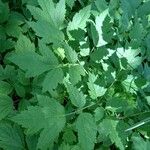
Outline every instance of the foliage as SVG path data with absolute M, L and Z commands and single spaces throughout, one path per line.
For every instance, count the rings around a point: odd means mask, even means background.
M 0 101 L 0 150 L 92 150 L 115 149 L 126 150 L 124 149 L 143 150 L 148 150 L 150 146 L 150 51 L 150 0 L 16 0 L 0 0 Z

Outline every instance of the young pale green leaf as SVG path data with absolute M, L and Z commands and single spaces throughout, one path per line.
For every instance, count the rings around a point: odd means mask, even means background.
M 58 68 L 54 69 L 48 72 L 46 75 L 42 85 L 43 87 L 43 92 L 49 91 L 50 92 L 56 88 L 58 84 L 63 82 L 63 80 L 64 74 L 62 69 L 61 68 Z
M 89 73 L 89 77 L 88 81 L 87 85 L 88 83 L 89 93 L 92 99 L 97 99 L 99 97 L 103 96 L 105 93 L 107 89 L 98 85 L 94 83 L 96 80 L 97 78 L 98 77 L 93 74 Z
M 65 85 L 67 89 L 69 96 L 70 99 L 72 104 L 77 107 L 81 108 L 85 105 L 86 101 L 86 97 L 85 96 L 82 92 L 83 91 L 79 91 L 77 88 L 67 81 L 65 81 Z
M 97 128 L 96 124 L 92 115 L 88 113 L 81 113 L 77 119 L 76 126 L 78 133 L 79 144 L 80 144 L 82 149 L 85 150 L 92 150 L 94 149 L 94 145 L 96 141 Z
M 25 147 L 22 137 L 21 137 L 19 132 L 18 132 L 17 128 L 13 127 L 10 124 L 6 123 L 2 123 L 1 121 L 0 126 L 0 148 L 4 149 L 5 150 L 21 150 L 25 149 Z
M 4 119 L 4 118 L 10 114 L 13 110 L 13 103 L 12 99 L 8 96 L 1 93 L 0 94 L 0 120 Z
M 132 49 L 130 46 L 128 49 L 118 48 L 117 50 L 117 54 L 119 58 L 126 58 L 130 66 L 128 67 L 132 69 L 135 68 L 136 68 L 141 64 L 142 60 L 142 57 L 141 57 L 137 55 L 141 53 L 141 50 L 139 49 Z
M 107 9 L 103 11 L 100 15 L 96 17 L 95 23 L 97 32 L 98 32 L 99 38 L 99 40 L 97 46 L 98 47 L 102 46 L 107 44 L 106 40 L 105 42 L 103 38 L 103 33 L 102 28 L 105 17 L 108 15 L 108 9 Z
M 74 15 L 73 20 L 68 24 L 68 28 L 69 32 L 70 30 L 74 30 L 79 28 L 84 29 L 86 25 L 86 23 L 88 20 L 90 16 L 91 9 L 91 5 L 85 7 L 84 8 Z

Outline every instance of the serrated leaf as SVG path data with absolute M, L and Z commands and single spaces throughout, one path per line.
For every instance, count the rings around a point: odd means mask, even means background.
M 41 149 L 44 147 L 48 146 L 50 144 L 48 143 L 53 143 L 55 139 L 59 134 L 65 125 L 66 120 L 65 115 L 64 107 L 58 103 L 55 99 L 49 99 L 48 97 L 44 96 L 38 96 L 39 101 L 41 101 L 45 99 L 49 100 L 49 102 L 47 102 L 48 105 L 45 105 L 46 103 L 43 105 L 44 107 L 42 108 L 42 112 L 43 112 L 45 117 L 47 121 L 45 129 L 42 131 L 39 138 L 37 147 Z
M 75 142 L 76 142 L 76 137 L 73 131 L 74 130 L 69 129 L 71 128 L 66 128 L 68 129 L 65 129 L 63 136 L 63 140 L 67 143 L 72 144 Z
M 39 43 L 39 50 L 41 54 L 41 55 L 45 57 L 49 63 L 57 65 L 59 65 L 59 62 L 57 58 L 50 47 L 47 46 L 44 42 L 45 41 L 40 40 Z
M 26 136 L 26 141 L 28 149 L 31 150 L 36 150 L 36 146 L 38 141 L 38 136 L 33 135 L 35 136 L 33 136 L 29 135 Z
M 136 150 L 142 150 L 140 149 L 144 150 L 148 150 L 150 146 L 150 141 L 148 140 L 145 141 L 142 137 L 138 136 L 134 136 L 132 137 L 133 145 L 133 149 Z
M 95 46 L 97 46 L 99 39 L 99 35 L 96 28 L 95 23 L 91 22 L 90 24 L 91 32 L 92 39 Z
M 85 74 L 85 72 L 83 66 L 79 65 L 75 65 L 77 66 L 73 66 L 69 67 L 69 71 L 70 81 L 71 83 L 76 84 L 80 81 L 81 81 L 81 76 L 84 76 Z
M 20 67 L 20 68 L 26 72 L 26 77 L 34 77 L 39 75 L 45 72 L 54 68 L 58 65 L 58 61 L 56 57 L 53 53 L 44 43 L 40 42 L 40 48 L 42 56 L 35 52 L 35 50 L 34 46 L 27 37 L 21 35 L 17 43 L 16 48 L 16 52 L 12 53 L 9 57 L 8 55 L 8 60 L 9 60 Z
M 67 5 L 71 8 L 72 8 L 76 0 L 66 0 Z
M 68 25 L 68 30 L 71 31 L 69 30 L 74 30 L 79 28 L 84 29 L 86 25 L 86 23 L 88 20 L 90 16 L 91 8 L 90 4 L 89 6 L 85 7 L 77 13 L 75 14 L 72 20 Z
M 1 93 L 0 94 L 0 120 L 4 119 L 4 118 L 10 114 L 13 110 L 13 103 L 12 99 L 8 96 Z
M 64 107 L 58 103 L 55 99 L 50 99 L 49 97 L 40 95 L 37 97 L 40 104 L 40 106 L 32 106 L 28 107 L 28 110 L 23 111 L 10 119 L 27 129 L 28 134 L 33 134 L 38 132 L 41 130 L 39 139 L 38 140 L 37 148 L 42 149 L 43 149 L 47 148 L 49 144 L 54 142 L 55 138 L 57 137 L 64 126 L 66 121 L 65 116 Z M 44 100 L 46 100 L 47 101 L 43 103 Z
M 35 51 L 35 47 L 33 43 L 31 43 L 31 42 L 27 37 L 22 34 L 19 36 L 19 38 L 15 47 L 15 48 L 17 52 L 30 51 Z
M 26 72 L 26 77 L 34 77 L 39 75 L 53 68 L 54 66 L 53 64 L 51 67 L 51 65 L 47 63 L 45 59 L 40 55 L 32 51 L 23 51 L 25 52 L 20 52 L 14 53 L 10 56 L 8 58 L 10 61 L 17 65 L 23 70 Z
M 107 2 L 104 0 L 96 0 L 95 3 L 95 4 L 97 8 L 100 13 L 107 9 Z
M 132 69 L 134 68 L 136 68 L 141 64 L 142 60 L 142 57 L 138 56 L 138 54 L 142 51 L 139 49 L 132 49 L 130 46 L 128 49 L 118 48 L 117 50 L 117 54 L 119 58 L 124 58 L 122 57 L 126 58 L 130 66 L 128 67 Z
M 92 99 L 97 99 L 99 97 L 103 96 L 107 90 L 107 89 L 98 85 L 94 83 L 96 81 L 97 77 L 98 76 L 93 75 L 95 74 L 89 73 L 89 77 L 88 81 L 87 85 L 88 83 L 89 93 Z
M 6 94 L 4 95 L 10 94 L 12 90 L 12 86 L 8 83 L 3 81 L 0 81 L 0 94 Z
M 62 45 L 65 51 L 65 53 L 67 60 L 71 63 L 76 63 L 78 60 L 77 53 L 73 50 L 71 46 L 68 45 L 70 44 L 64 43 Z
M 97 126 L 96 125 L 94 121 L 94 119 L 92 115 L 88 113 L 81 113 L 77 119 L 76 126 L 76 127 L 78 131 L 79 144 L 80 144 L 82 149 L 85 150 L 93 150 L 94 148 L 94 144 L 96 141 Z
M 57 68 L 55 69 L 54 69 L 48 72 L 46 75 L 42 85 L 43 87 L 43 92 L 49 91 L 50 92 L 57 87 L 58 84 L 63 82 L 64 73 L 63 72 L 61 68 Z
M 10 124 L 4 123 L 0 123 L 0 148 L 7 150 L 20 150 L 25 149 L 24 144 L 16 128 L 11 126 Z
M 8 19 L 9 15 L 9 8 L 7 3 L 4 3 L 0 0 L 0 23 L 2 23 L 6 21 Z
M 35 31 L 37 36 L 42 37 L 46 44 L 47 43 L 52 43 L 50 42 L 58 44 L 64 40 L 64 36 L 62 32 L 55 27 L 55 26 L 48 22 L 43 20 L 39 20 L 36 22 L 28 22 L 29 26 Z
M 116 120 L 109 119 L 105 119 L 100 123 L 98 128 L 100 136 L 102 134 L 106 135 L 104 136 L 109 136 L 110 140 L 121 150 L 125 150 L 126 139 L 128 134 L 125 133 L 124 130 L 125 129 L 127 125 L 123 122 L 120 122 Z
M 96 62 L 96 61 L 100 61 L 106 56 L 109 54 L 107 49 L 105 48 L 101 48 L 103 47 L 99 48 L 98 48 L 94 50 L 94 51 L 90 56 L 92 60 Z
M 108 9 L 107 9 L 103 11 L 100 15 L 96 17 L 95 23 L 97 31 L 99 36 L 99 40 L 97 46 L 98 47 L 102 46 L 107 44 L 106 40 L 105 42 L 103 38 L 103 33 L 102 28 L 105 17 L 108 15 Z
M 20 112 L 22 113 L 15 115 L 17 116 L 14 116 L 11 120 L 17 123 L 22 126 L 22 127 L 27 128 L 27 133 L 29 134 L 33 134 L 37 132 L 45 127 L 45 122 L 46 122 L 44 114 L 43 114 L 41 109 L 40 108 L 36 106 L 36 107 L 31 106 L 26 110 Z
M 65 81 L 65 85 L 67 89 L 69 96 L 70 99 L 72 104 L 77 107 L 81 108 L 85 105 L 86 101 L 86 97 L 85 96 L 82 92 L 83 91 L 80 91 L 74 86 L 68 82 Z
M 99 121 L 100 120 L 104 117 L 104 112 L 105 114 L 104 110 L 105 111 L 103 107 L 97 107 L 94 111 L 94 115 L 95 121 Z
M 65 15 L 66 11 L 65 6 L 65 0 L 60 0 L 56 5 L 55 7 L 55 3 L 54 5 L 53 0 L 38 0 L 39 6 L 40 4 L 41 9 L 38 8 L 33 6 L 28 6 L 28 8 L 35 18 L 35 19 L 40 20 L 44 20 L 54 26 L 58 29 L 60 29 L 65 19 Z

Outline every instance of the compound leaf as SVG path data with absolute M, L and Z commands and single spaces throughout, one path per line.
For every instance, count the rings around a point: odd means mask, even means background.
M 83 150 L 93 150 L 94 148 L 94 144 L 96 141 L 97 126 L 96 125 L 94 121 L 94 119 L 92 115 L 88 113 L 81 113 L 77 119 L 76 125 L 77 131 L 78 129 L 78 134 L 79 142 Z

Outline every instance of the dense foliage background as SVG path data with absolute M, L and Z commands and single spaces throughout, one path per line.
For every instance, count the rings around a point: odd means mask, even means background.
M 148 150 L 150 146 L 150 63 L 150 0 L 0 0 L 0 149 L 5 150 L 107 150 L 111 149 Z

